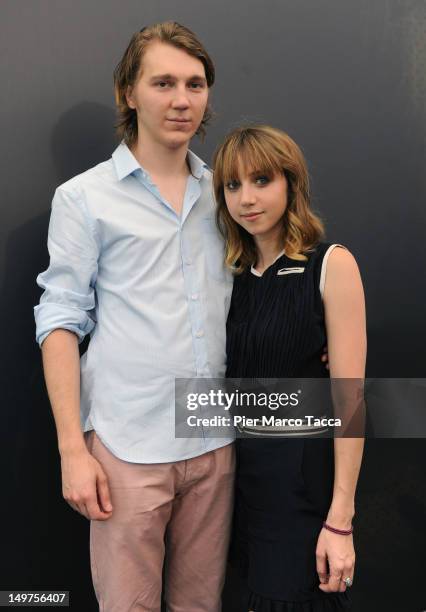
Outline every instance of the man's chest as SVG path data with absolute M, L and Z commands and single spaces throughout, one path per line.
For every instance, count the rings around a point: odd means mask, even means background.
M 187 189 L 187 182 L 186 178 L 182 180 L 173 180 L 173 181 L 162 178 L 156 180 L 156 185 L 162 200 L 170 205 L 178 216 L 180 216 L 182 212 L 185 196 Z
M 209 268 L 213 265 L 220 268 L 223 261 L 223 244 L 215 226 L 211 195 L 203 193 L 180 216 L 156 196 L 146 191 L 142 195 L 138 185 L 133 185 L 120 199 L 117 192 L 114 199 L 108 194 L 103 200 L 98 198 L 95 205 L 89 207 L 96 235 L 99 241 L 100 253 L 98 264 L 100 277 L 106 274 L 110 279 L 122 276 L 144 278 L 166 271 L 171 276 L 198 270 L 197 276 L 204 275 L 204 264 L 209 258 Z

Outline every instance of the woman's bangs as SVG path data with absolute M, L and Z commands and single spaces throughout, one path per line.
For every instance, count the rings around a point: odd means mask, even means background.
M 239 138 L 229 142 L 224 153 L 223 162 L 223 180 L 224 184 L 231 181 L 240 179 L 239 172 L 242 166 L 245 170 L 247 174 L 263 174 L 269 177 L 282 170 L 278 161 L 273 153 L 272 149 L 268 143 L 264 143 L 254 136 L 251 137 L 246 134 L 244 139 Z
M 233 139 L 227 143 L 223 151 L 222 172 L 222 178 L 223 184 L 227 184 L 227 183 L 238 179 L 239 175 L 240 156 L 239 149 L 237 142 Z

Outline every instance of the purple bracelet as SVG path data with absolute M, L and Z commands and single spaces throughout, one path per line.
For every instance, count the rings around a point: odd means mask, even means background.
M 353 533 L 353 525 L 350 526 L 352 527 L 348 530 L 343 530 L 335 528 L 329 525 L 324 521 L 323 523 L 323 527 L 328 530 L 334 533 L 341 535 L 349 535 Z

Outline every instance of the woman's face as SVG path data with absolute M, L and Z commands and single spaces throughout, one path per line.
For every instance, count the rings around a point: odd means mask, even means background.
M 244 228 L 255 238 L 273 238 L 282 233 L 282 219 L 287 206 L 287 181 L 283 173 L 277 173 L 270 177 L 258 172 L 247 172 L 240 161 L 238 178 L 224 185 L 224 194 L 228 210 L 233 220 Z

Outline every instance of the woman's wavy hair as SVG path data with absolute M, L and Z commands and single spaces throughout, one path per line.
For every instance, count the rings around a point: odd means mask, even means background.
M 114 70 L 114 82 L 115 98 L 117 109 L 117 121 L 115 127 L 118 138 L 130 146 L 136 142 L 138 134 L 137 116 L 136 111 L 128 106 L 126 98 L 127 87 L 133 87 L 140 75 L 140 69 L 144 53 L 151 42 L 156 40 L 173 46 L 200 60 L 204 66 L 208 88 L 214 84 L 215 76 L 215 68 L 212 60 L 204 47 L 192 31 L 179 23 L 172 21 L 166 21 L 143 28 L 133 35 L 127 48 L 122 58 Z M 205 126 L 214 114 L 208 104 L 201 123 L 196 133 L 203 139 L 206 133 Z
M 239 274 L 256 262 L 257 254 L 255 243 L 252 235 L 234 221 L 227 209 L 224 192 L 224 187 L 228 182 L 237 180 L 240 161 L 247 172 L 256 172 L 271 177 L 277 173 L 283 173 L 287 181 L 287 206 L 283 218 L 283 242 L 286 255 L 292 259 L 306 260 L 304 253 L 310 251 L 324 235 L 324 228 L 320 219 L 310 208 L 309 178 L 306 162 L 300 148 L 285 132 L 267 125 L 251 125 L 237 128 L 230 132 L 215 152 L 213 160 L 213 182 L 217 206 L 216 211 L 216 222 L 225 240 L 225 263 Z

